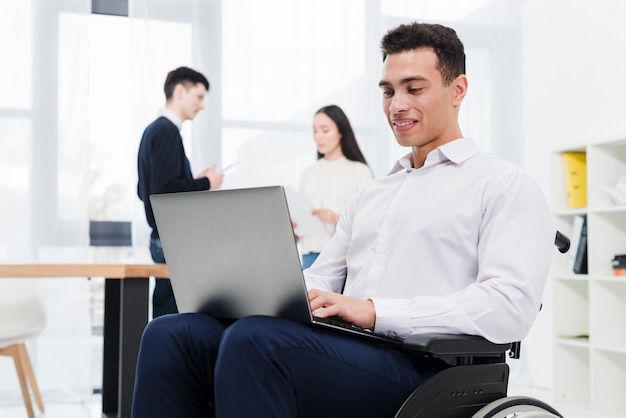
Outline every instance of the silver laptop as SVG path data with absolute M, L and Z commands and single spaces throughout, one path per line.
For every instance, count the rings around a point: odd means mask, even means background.
M 153 210 L 171 280 L 176 301 L 180 312 L 198 312 L 221 318 L 239 318 L 252 315 L 268 315 L 340 330 L 382 342 L 399 343 L 399 339 L 378 334 L 337 320 L 316 318 L 311 312 L 296 242 L 283 186 L 256 188 L 162 194 L 150 196 Z

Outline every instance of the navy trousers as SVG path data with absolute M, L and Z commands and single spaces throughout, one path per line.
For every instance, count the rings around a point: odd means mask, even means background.
M 172 314 L 157 318 L 148 324 L 143 335 L 138 360 L 132 410 L 132 418 L 164 417 L 173 418 L 217 417 L 236 418 L 342 417 L 377 418 L 391 417 L 416 386 L 442 368 L 440 360 L 417 359 L 409 355 L 356 338 L 274 317 L 254 316 L 241 319 L 229 325 L 204 314 Z

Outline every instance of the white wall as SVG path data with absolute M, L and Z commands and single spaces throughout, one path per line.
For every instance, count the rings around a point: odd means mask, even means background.
M 525 166 L 540 182 L 546 194 L 550 199 L 550 151 L 626 136 L 626 84 L 624 78 L 626 71 L 626 4 L 621 0 L 523 0 L 524 44 L 524 154 Z M 544 307 L 531 334 L 522 347 L 525 362 L 529 368 L 529 384 L 551 388 L 553 382 L 552 369 L 552 292 L 549 284 L 544 300 Z

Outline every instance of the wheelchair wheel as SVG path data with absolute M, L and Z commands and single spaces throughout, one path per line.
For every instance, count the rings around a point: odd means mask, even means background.
M 517 396 L 500 399 L 490 403 L 479 410 L 470 418 L 507 418 L 511 417 L 520 418 L 563 418 L 562 415 L 549 405 L 537 399 L 531 397 Z

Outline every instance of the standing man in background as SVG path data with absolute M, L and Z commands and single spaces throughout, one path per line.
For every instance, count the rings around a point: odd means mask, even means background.
M 209 89 L 209 82 L 203 74 L 186 67 L 180 67 L 168 73 L 164 85 L 166 104 L 159 117 L 146 128 L 141 139 L 138 155 L 138 196 L 143 201 L 147 220 L 152 230 L 150 242 L 150 250 L 153 261 L 159 263 L 165 263 L 165 260 L 149 197 L 153 194 L 217 189 L 221 187 L 224 174 L 216 171 L 216 165 L 204 169 L 197 178 L 193 177 L 188 159 L 185 152 L 180 131 L 185 120 L 193 120 L 197 113 L 204 108 L 204 98 Z M 170 313 L 178 312 L 171 285 L 170 280 L 165 278 L 157 278 L 153 296 L 153 318 Z

